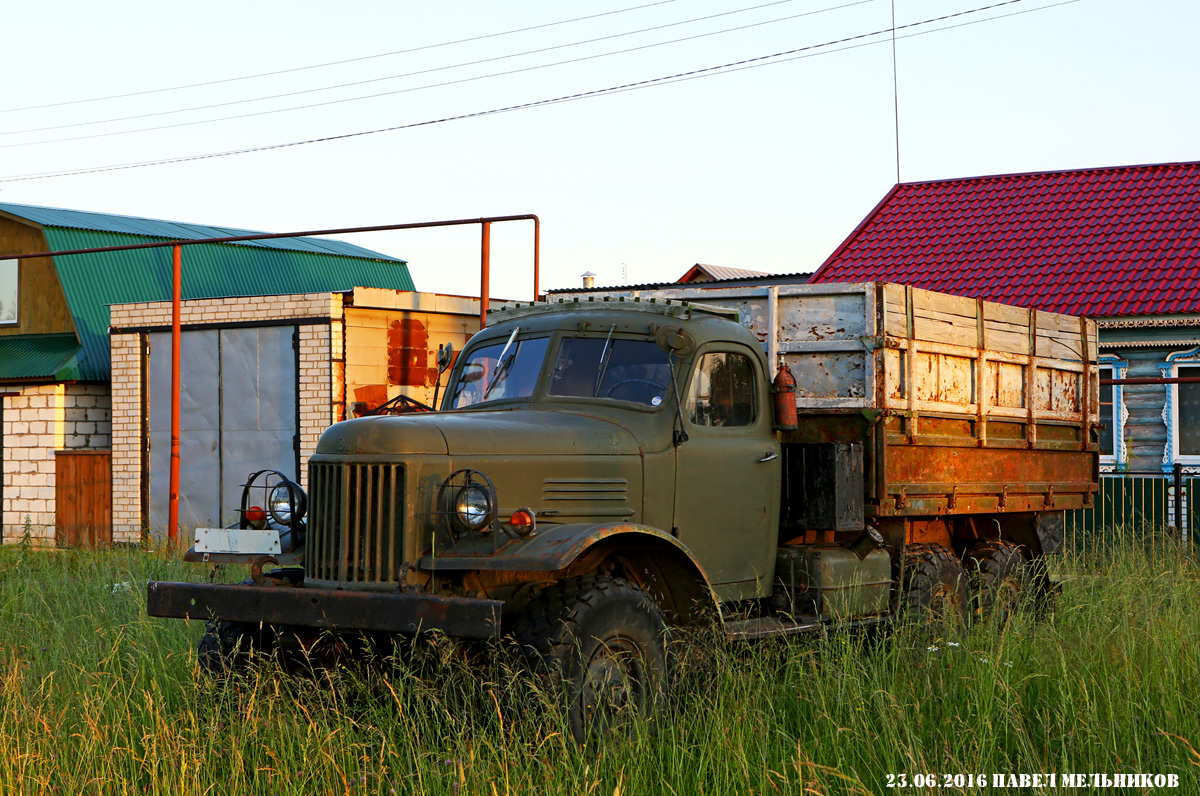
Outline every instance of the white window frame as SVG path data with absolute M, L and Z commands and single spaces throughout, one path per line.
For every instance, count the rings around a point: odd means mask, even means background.
M 1113 455 L 1100 455 L 1100 471 L 1106 473 L 1124 473 L 1127 467 L 1127 448 L 1124 438 L 1124 430 L 1128 420 L 1128 409 L 1123 399 L 1123 386 L 1115 383 L 1112 387 L 1113 417 L 1113 428 L 1100 432 L 1113 435 Z M 1117 355 L 1103 354 L 1098 357 L 1099 369 L 1111 369 L 1112 378 L 1119 380 L 1126 378 L 1130 362 L 1122 360 Z
M 6 271 L 11 268 L 12 278 L 12 288 L 11 295 L 3 292 L 7 285 L 7 278 L 0 278 L 0 300 L 7 304 L 10 299 L 13 303 L 12 308 L 12 319 L 0 318 L 0 327 L 18 325 L 20 320 L 19 302 L 20 294 L 20 260 L 15 258 L 7 259 L 0 257 L 0 277 L 4 277 Z
M 1170 473 L 1175 462 L 1191 466 L 1200 465 L 1200 454 L 1186 455 L 1179 455 L 1178 384 L 1167 384 L 1165 400 L 1162 416 L 1168 430 L 1162 463 L 1163 473 Z M 1164 378 L 1179 378 L 1179 367 L 1200 367 L 1200 346 L 1189 349 L 1173 352 L 1167 356 L 1165 362 L 1159 365 L 1160 372 Z

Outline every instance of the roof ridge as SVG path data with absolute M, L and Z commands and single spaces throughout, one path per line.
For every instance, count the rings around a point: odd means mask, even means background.
M 12 207 L 33 209 L 88 216 L 100 216 L 158 223 L 176 224 L 182 226 L 206 227 L 250 234 L 271 234 L 267 231 L 222 225 L 162 218 L 156 218 L 148 216 L 89 210 L 10 202 L 0 202 L 0 209 Z
M 1146 170 L 1186 167 L 1200 167 L 1200 161 L 1168 161 L 1168 162 L 1060 169 L 1026 172 L 1014 172 L 962 177 L 942 178 L 896 183 L 897 188 L 935 184 L 959 183 L 994 180 L 999 181 L 1011 179 L 1040 177 L 1054 175 Z

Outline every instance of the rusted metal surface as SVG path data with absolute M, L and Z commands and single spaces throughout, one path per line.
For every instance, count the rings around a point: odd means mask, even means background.
M 473 598 L 449 598 L 425 594 L 360 592 L 309 588 L 152 582 L 148 586 L 147 608 L 149 616 L 206 620 L 213 619 L 354 631 L 409 633 L 439 631 L 455 637 L 487 639 L 499 636 L 502 601 Z
M 183 557 L 183 561 L 191 563 L 224 564 L 249 564 L 257 556 L 253 554 L 231 553 L 216 553 L 198 552 L 194 548 L 188 548 Z M 304 562 L 304 551 L 302 547 L 298 552 L 277 554 L 275 558 L 280 566 L 298 566 Z

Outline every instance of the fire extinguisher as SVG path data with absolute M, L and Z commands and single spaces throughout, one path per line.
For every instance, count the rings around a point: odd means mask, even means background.
M 796 382 L 788 366 L 781 359 L 777 374 L 772 383 L 772 390 L 774 405 L 774 429 L 785 431 L 797 429 L 797 411 L 795 399 Z

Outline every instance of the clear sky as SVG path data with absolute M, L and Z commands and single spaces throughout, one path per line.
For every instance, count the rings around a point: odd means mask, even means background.
M 204 3 L 42 1 L 7 7 L 0 117 L 0 200 L 264 230 L 282 231 L 533 213 L 542 219 L 542 287 L 574 287 L 588 269 L 604 284 L 671 280 L 697 262 L 774 272 L 813 271 L 897 181 L 891 0 L 610 0 L 404 3 L 382 0 L 337 4 L 312 0 L 214 0 Z M 1200 159 L 1199 4 L 1180 0 L 1018 0 L 981 12 L 986 0 L 895 0 L 900 181 Z M 410 260 L 417 289 L 456 293 L 478 292 L 478 231 L 464 229 L 348 237 L 353 242 Z M 665 77 L 789 51 L 792 55 L 754 61 L 755 68 L 712 70 L 702 77 L 549 105 L 229 157 L 36 180 L 7 178 L 237 150 L 423 123 Z M 510 224 L 493 230 L 493 296 L 527 298 L 530 291 L 531 224 Z

